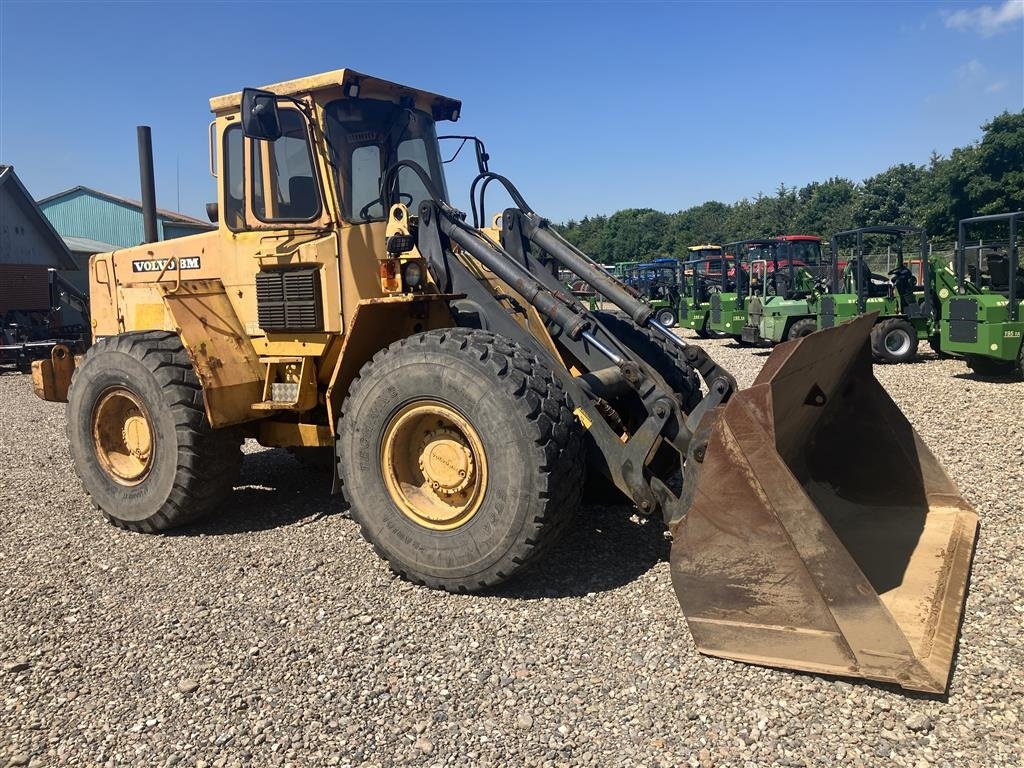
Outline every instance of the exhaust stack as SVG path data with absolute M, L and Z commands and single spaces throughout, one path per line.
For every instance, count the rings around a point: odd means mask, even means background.
M 159 241 L 156 213 L 156 208 L 153 155 L 152 149 L 151 128 L 147 126 L 137 126 L 137 132 L 142 208 L 144 228 L 144 243 L 151 243 Z

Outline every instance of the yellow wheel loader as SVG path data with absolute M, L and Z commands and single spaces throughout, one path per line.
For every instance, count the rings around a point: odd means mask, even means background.
M 471 136 L 480 171 L 471 188 L 471 220 L 448 199 L 436 123 L 459 118 L 460 101 L 343 69 L 211 99 L 211 169 L 218 181 L 217 231 L 95 255 L 89 264 L 94 346 L 80 359 L 60 350 L 34 367 L 34 385 L 43 398 L 67 402 L 68 434 L 75 467 L 94 504 L 113 524 L 136 531 L 158 532 L 217 511 L 238 477 L 242 439 L 303 451 L 333 452 L 335 491 L 343 491 L 364 536 L 395 571 L 412 581 L 451 591 L 472 591 L 499 583 L 528 566 L 569 526 L 586 483 L 612 484 L 644 514 L 661 516 L 672 534 L 671 578 L 699 651 L 760 664 L 895 682 L 906 688 L 939 692 L 946 687 L 970 568 L 978 519 L 871 372 L 869 316 L 776 348 L 753 387 L 740 393 L 733 378 L 703 351 L 655 321 L 652 308 L 551 228 L 508 179 L 489 170 L 484 144 Z M 565 269 L 587 282 L 617 313 L 590 311 L 558 279 Z M 514 205 L 487 220 L 483 196 L 490 185 L 505 189 Z M 150 158 L 143 163 L 145 209 L 154 210 Z

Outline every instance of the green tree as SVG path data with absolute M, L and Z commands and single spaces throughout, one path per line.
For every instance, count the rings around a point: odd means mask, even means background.
M 980 141 L 954 150 L 948 158 L 933 152 L 927 165 L 897 164 L 865 180 L 862 184 L 838 177 L 812 182 L 798 189 L 781 183 L 773 195 L 758 194 L 731 204 L 711 201 L 671 214 L 648 209 L 625 209 L 609 216 L 594 216 L 566 223 L 561 228 L 568 240 L 603 262 L 643 260 L 668 255 L 684 256 L 686 246 L 707 242 L 720 242 L 790 233 L 818 234 L 827 238 L 834 232 L 861 226 L 898 224 L 925 225 L 934 243 L 947 246 L 955 237 L 958 220 L 972 216 L 1024 209 L 1024 112 L 1000 114 L 984 125 Z
M 876 226 L 890 224 L 914 226 L 920 224 L 927 192 L 927 171 L 923 167 L 907 163 L 893 166 L 863 182 L 855 212 L 855 221 L 858 226 Z

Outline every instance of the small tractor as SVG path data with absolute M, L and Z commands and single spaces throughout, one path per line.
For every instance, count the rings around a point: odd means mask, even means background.
M 634 288 L 655 312 L 655 319 L 664 326 L 671 327 L 676 326 L 678 308 L 680 299 L 679 264 L 677 260 L 672 258 L 660 258 L 648 263 L 638 263 L 633 268 L 635 276 Z
M 890 363 L 908 362 L 916 359 L 920 340 L 935 339 L 937 331 L 934 290 L 929 289 L 933 281 L 933 266 L 930 258 L 927 235 L 923 229 L 902 226 L 888 225 L 861 228 L 835 233 L 830 241 L 833 268 L 827 293 L 816 295 L 817 327 L 828 328 L 859 315 L 875 313 L 876 321 L 871 333 L 871 346 L 876 361 Z M 895 265 L 885 276 L 872 273 L 865 254 L 865 236 L 882 236 L 895 246 Z M 843 243 L 852 239 L 854 243 L 853 256 L 840 274 L 839 250 Z M 904 245 L 907 240 L 919 244 L 919 257 L 908 264 L 904 256 Z M 915 274 L 914 267 L 918 268 L 921 279 Z
M 83 354 L 34 363 L 33 382 L 45 400 L 65 401 L 73 465 L 94 504 L 113 525 L 139 532 L 161 532 L 222 511 L 239 476 L 243 438 L 268 446 L 322 450 L 332 455 L 331 474 L 363 535 L 397 574 L 416 583 L 455 592 L 479 591 L 514 576 L 546 554 L 560 534 L 570 535 L 585 484 L 610 482 L 644 515 L 660 515 L 672 538 L 670 576 L 698 650 L 752 663 L 893 682 L 910 689 L 943 692 L 950 672 L 976 536 L 977 516 L 872 373 L 866 317 L 776 348 L 751 388 L 740 392 L 732 376 L 703 351 L 657 321 L 655 310 L 554 230 L 507 178 L 490 170 L 480 140 L 468 216 L 449 202 L 436 125 L 460 117 L 460 101 L 345 69 L 212 98 L 211 151 L 219 199 L 209 210 L 217 231 L 95 255 L 89 263 L 94 345 Z M 573 272 L 620 312 L 592 311 L 563 287 L 558 268 Z M 482 191 L 492 184 L 507 191 L 513 205 L 488 219 Z M 155 209 L 151 184 L 143 184 L 147 222 Z M 151 156 L 143 149 L 143 175 L 151 178 Z
M 752 262 L 752 268 L 764 276 L 748 301 L 746 324 L 741 331 L 741 340 L 749 344 L 776 344 L 783 341 L 799 339 L 815 331 L 818 327 L 812 302 L 816 293 L 822 290 L 827 266 L 821 256 L 821 239 L 815 236 L 801 235 L 786 235 L 774 239 L 775 247 L 769 250 L 763 259 Z
M 677 316 L 679 326 L 695 331 L 698 337 L 704 339 L 712 338 L 718 336 L 709 327 L 712 295 L 719 290 L 720 275 L 725 262 L 722 246 L 707 244 L 688 247 L 686 260 L 681 266 L 681 273 L 679 278 L 680 292 Z
M 1024 335 L 1024 271 L 1021 267 L 1018 240 L 1024 221 L 1024 211 L 963 219 L 959 224 L 957 244 L 952 274 L 947 267 L 940 275 L 947 280 L 936 287 L 942 310 L 940 325 L 940 346 L 943 353 L 962 356 L 971 369 L 982 375 L 1024 377 L 1024 347 L 1021 340 Z M 969 231 L 984 227 L 991 228 L 1000 225 L 1007 227 L 1008 238 L 1004 246 L 968 246 L 965 241 Z
M 752 282 L 764 278 L 752 273 L 751 267 L 754 261 L 766 263 L 765 256 L 775 248 L 776 241 L 768 239 L 738 241 L 725 245 L 727 264 L 731 262 L 734 266 L 721 270 L 719 277 L 719 291 L 711 295 L 708 326 L 709 330 L 720 335 L 731 337 L 742 345 L 748 344 L 742 338 L 742 329 L 747 323 L 747 311 L 749 299 L 755 287 Z

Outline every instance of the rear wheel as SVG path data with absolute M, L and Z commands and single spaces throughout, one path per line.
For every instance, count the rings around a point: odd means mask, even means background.
M 817 329 L 817 321 L 813 318 L 804 318 L 793 323 L 787 334 L 787 340 L 795 340 L 814 333 Z
M 871 343 L 873 355 L 877 361 L 889 363 L 901 363 L 908 362 L 916 358 L 919 342 L 916 330 L 910 322 L 901 318 L 889 318 L 876 324 L 871 331 Z
M 582 429 L 558 380 L 533 353 L 503 337 L 482 330 L 454 328 L 418 334 L 388 346 L 362 368 L 343 406 L 337 447 L 340 477 L 363 535 L 398 574 L 413 581 L 449 591 L 472 591 L 502 582 L 528 564 L 556 538 L 577 510 L 583 483 Z
M 675 326 L 677 322 L 676 314 L 673 309 L 667 307 L 656 310 L 655 317 L 657 322 L 666 327 L 671 328 Z
M 127 333 L 100 340 L 85 354 L 72 379 L 67 407 L 70 448 L 76 471 L 96 506 L 110 522 L 127 529 L 149 532 L 165 530 L 194 520 L 216 509 L 231 490 L 241 468 L 240 435 L 233 429 L 212 430 L 206 418 L 201 387 L 177 334 L 155 331 L 139 333 Z

